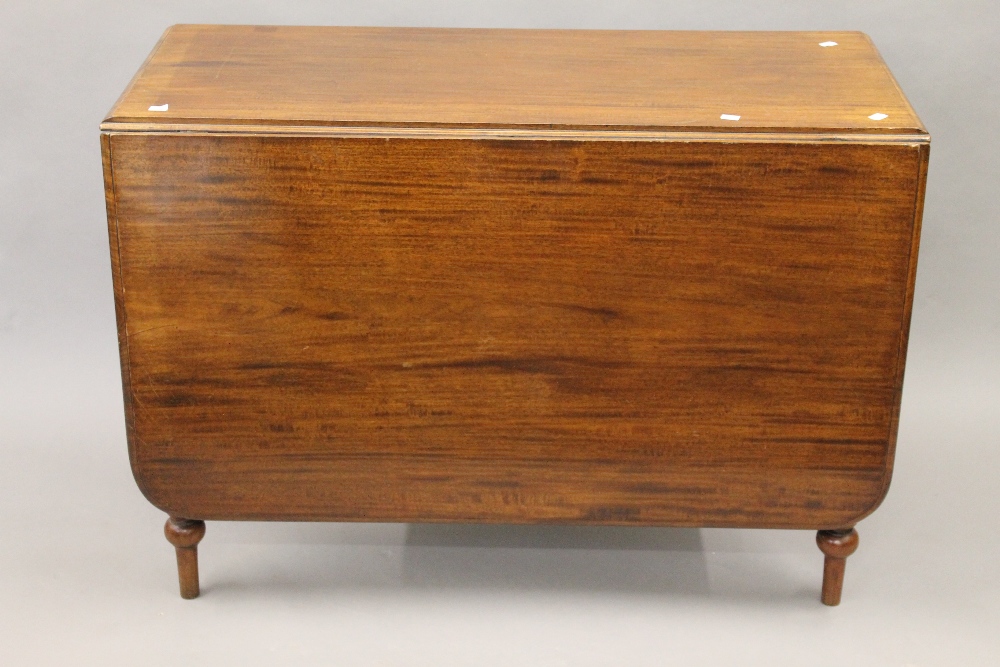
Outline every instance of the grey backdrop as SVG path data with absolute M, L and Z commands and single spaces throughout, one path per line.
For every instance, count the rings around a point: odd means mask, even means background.
M 5 664 L 417 664 L 768 664 L 941 665 L 1000 664 L 997 502 L 993 478 L 1000 459 L 1000 340 L 998 170 L 1000 108 L 998 14 L 992 2 L 825 1 L 529 2 L 282 2 L 194 0 L 145 2 L 7 0 L 0 7 L 0 528 L 0 660 Z M 930 170 L 895 478 L 886 503 L 859 526 L 863 546 L 849 562 L 844 606 L 826 610 L 816 600 L 821 561 L 810 534 L 795 532 L 277 524 L 211 524 L 202 548 L 203 599 L 185 603 L 178 599 L 171 550 L 160 534 L 163 517 L 142 498 L 131 479 L 126 456 L 97 125 L 167 25 L 179 22 L 573 28 L 862 30 L 870 34 L 933 136 Z

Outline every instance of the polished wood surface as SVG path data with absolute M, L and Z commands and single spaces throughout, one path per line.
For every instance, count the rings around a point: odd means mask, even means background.
M 818 531 L 816 539 L 819 547 L 825 556 L 823 580 L 821 596 L 822 603 L 829 606 L 838 606 L 841 601 L 846 562 L 847 557 L 854 553 L 858 547 L 859 541 L 858 532 L 853 528 L 836 530 L 824 530 Z
M 854 32 L 739 32 L 536 30 L 180 25 L 170 29 L 107 119 L 113 123 L 198 123 L 228 126 L 238 123 L 309 125 L 538 127 L 692 129 L 720 131 L 765 131 L 924 132 L 921 124 L 866 34 Z M 887 114 L 883 120 L 870 120 L 869 115 Z M 722 114 L 741 117 L 737 120 L 721 119 Z M 166 111 L 149 111 L 166 104 Z
M 537 521 L 826 527 L 850 524 L 878 504 L 887 485 L 915 236 L 914 205 L 925 153 L 922 145 L 745 144 L 668 142 L 443 141 L 117 134 L 111 137 L 117 230 L 131 395 L 133 465 L 141 487 L 153 503 L 170 513 L 201 518 L 258 519 Z
M 130 458 L 136 481 L 149 500 L 172 516 L 164 530 L 177 549 L 182 596 L 198 596 L 197 550 L 205 519 L 530 522 L 815 528 L 825 557 L 823 602 L 839 603 L 846 557 L 858 546 L 853 526 L 882 502 L 892 474 L 930 140 L 867 37 L 859 33 L 735 33 L 176 26 L 168 31 L 102 125 L 105 185 Z
M 197 598 L 200 594 L 200 584 L 199 580 L 197 546 L 207 530 L 204 521 L 187 519 L 171 516 L 167 520 L 163 530 L 167 539 L 175 548 L 178 568 L 180 594 L 182 598 L 189 599 Z

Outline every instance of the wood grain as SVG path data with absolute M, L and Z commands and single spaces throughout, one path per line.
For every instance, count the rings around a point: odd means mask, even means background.
M 149 500 L 172 515 L 214 519 L 291 519 L 554 522 L 826 528 L 848 525 L 877 506 L 889 483 L 927 151 L 924 143 L 770 143 L 428 139 L 111 133 L 108 142 L 112 237 L 119 254 L 116 275 L 133 471 Z
M 170 28 L 131 85 L 106 118 L 110 123 L 207 124 L 224 127 L 236 124 L 425 127 L 676 129 L 722 131 L 810 131 L 925 133 L 922 125 L 866 34 L 854 32 L 744 32 L 533 30 L 181 25 Z M 170 105 L 166 112 L 148 111 L 151 105 Z M 874 112 L 889 115 L 881 121 L 868 118 Z M 739 115 L 739 121 L 722 120 L 721 114 Z M 822 48 L 820 42 L 837 41 L 836 47 Z

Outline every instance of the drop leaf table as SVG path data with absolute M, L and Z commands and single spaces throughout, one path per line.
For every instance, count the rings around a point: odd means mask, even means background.
M 176 25 L 169 29 L 100 127 L 129 452 L 135 479 L 148 500 L 169 515 L 165 535 L 176 548 L 183 597 L 198 596 L 197 546 L 208 520 L 483 522 L 811 529 L 826 557 L 821 601 L 839 603 L 845 562 L 859 542 L 853 526 L 882 502 L 892 471 L 930 138 L 868 38 L 860 33 L 419 29 Z

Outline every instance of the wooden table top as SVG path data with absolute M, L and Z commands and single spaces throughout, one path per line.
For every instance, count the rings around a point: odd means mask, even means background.
M 308 27 L 177 25 L 169 29 L 102 125 L 103 129 L 164 129 L 175 124 L 221 125 L 572 129 L 795 133 L 927 134 L 867 35 L 856 32 L 736 32 Z

